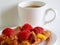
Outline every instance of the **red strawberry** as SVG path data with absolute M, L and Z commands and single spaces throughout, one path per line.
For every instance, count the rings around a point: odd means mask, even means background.
M 22 26 L 22 30 L 31 30 L 32 28 L 33 27 L 29 24 L 25 24 Z
M 33 29 L 31 30 L 34 31 L 36 34 L 41 33 L 45 30 L 41 27 L 36 27 Z
M 13 35 L 14 35 L 14 30 L 10 28 L 5 28 L 2 33 L 4 35 L 8 36 L 9 37 Z
M 28 39 L 29 35 L 30 37 L 31 32 L 27 30 L 23 30 L 25 31 L 21 31 L 17 34 L 19 41 L 22 41 Z

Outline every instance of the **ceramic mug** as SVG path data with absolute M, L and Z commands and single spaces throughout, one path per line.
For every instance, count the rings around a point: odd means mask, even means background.
M 28 23 L 32 25 L 33 26 L 42 26 L 51 22 L 55 19 L 56 15 L 55 11 L 51 8 L 49 8 L 49 7 L 45 2 L 37 1 L 25 1 L 18 4 L 18 11 L 19 21 L 19 25 L 24 25 L 22 24 Z M 45 21 L 45 18 L 49 12 L 50 11 L 52 11 L 54 13 L 53 18 L 49 19 L 51 20 Z

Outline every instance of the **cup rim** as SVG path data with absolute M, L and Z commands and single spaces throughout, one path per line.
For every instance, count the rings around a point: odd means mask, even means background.
M 42 2 L 42 1 L 23 1 L 23 2 L 18 3 L 18 7 L 20 7 L 20 8 L 25 8 L 25 9 L 38 9 L 38 8 L 41 8 L 44 7 L 46 4 L 45 2 Z M 41 4 L 42 3 L 43 5 L 41 7 L 38 7 L 38 8 L 25 8 L 23 5 L 27 4 L 27 3 L 29 4 L 30 3 L 32 2 L 32 3 L 40 3 Z M 24 4 L 22 5 L 22 4 Z

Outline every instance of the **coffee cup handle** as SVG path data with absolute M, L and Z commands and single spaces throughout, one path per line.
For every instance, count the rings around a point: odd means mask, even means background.
M 44 20 L 44 25 L 49 23 L 53 21 L 56 17 L 56 12 L 51 8 L 50 8 L 46 10 L 43 20 Z M 45 21 L 45 17 L 46 17 L 49 11 L 55 12 L 54 13 L 54 17 L 48 21 Z

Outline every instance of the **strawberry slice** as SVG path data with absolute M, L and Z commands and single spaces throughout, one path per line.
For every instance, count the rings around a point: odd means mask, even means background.
M 27 40 L 29 37 L 31 33 L 30 31 L 26 30 L 22 31 L 21 31 L 17 34 L 19 42 L 20 41 Z
M 2 34 L 9 37 L 14 35 L 14 30 L 10 28 L 5 28 L 2 32 Z
M 36 34 L 41 33 L 45 30 L 41 27 L 36 27 L 33 29 L 31 30 L 34 31 Z
M 22 30 L 31 30 L 33 27 L 29 24 L 25 24 L 22 26 Z

